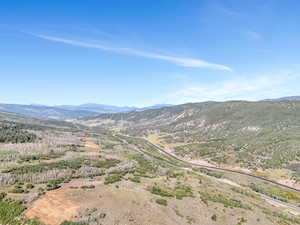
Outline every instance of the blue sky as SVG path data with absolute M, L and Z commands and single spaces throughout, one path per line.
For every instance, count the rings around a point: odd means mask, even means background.
M 79 0 L 75 1 L 63 0 L 16 0 L 0 2 L 0 102 L 6 103 L 70 104 L 78 104 L 92 102 L 105 104 L 145 106 L 162 103 L 176 104 L 212 100 L 219 101 L 237 99 L 253 100 L 294 95 L 300 95 L 300 56 L 300 1 L 296 0 L 175 0 L 144 1 L 138 0 L 125 1 L 121 0 Z

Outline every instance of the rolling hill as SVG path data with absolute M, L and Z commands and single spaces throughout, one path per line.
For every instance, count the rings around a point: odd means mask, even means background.
M 163 154 L 144 140 L 126 135 L 119 135 L 112 132 L 83 129 L 75 131 L 71 129 L 57 129 L 61 127 L 35 125 L 45 121 L 11 113 L 0 113 L 0 224 L 19 225 L 76 225 L 111 224 L 180 225 L 201 224 L 208 225 L 247 224 L 251 225 L 258 224 L 270 225 L 277 224 L 293 225 L 300 224 L 300 220 L 298 216 L 300 193 L 265 181 L 244 175 L 196 167 L 187 164 Z M 56 121 L 60 123 L 67 123 L 63 121 Z
M 162 153 L 148 141 L 153 142 L 166 148 L 171 146 L 176 155 L 185 158 L 198 158 L 230 164 L 233 159 L 244 160 L 232 163 L 247 167 L 264 165 L 262 159 L 271 158 L 282 152 L 294 157 L 292 161 L 281 162 L 275 166 L 297 174 L 298 146 L 299 102 L 261 102 L 257 103 L 241 102 L 218 103 L 214 102 L 191 104 L 118 114 L 104 114 L 88 119 L 82 119 L 76 121 L 88 125 L 98 125 L 101 129 L 93 126 L 89 128 L 61 120 L 39 119 L 14 113 L 0 112 L 0 223 L 14 225 L 44 225 L 132 224 L 162 224 L 166 225 L 213 224 L 269 224 L 300 224 L 298 215 L 300 211 L 299 205 L 300 193 L 246 174 L 240 174 L 195 166 Z M 251 161 L 245 154 L 251 155 Z M 271 171 L 278 175 L 278 170 Z
M 229 102 L 215 102 L 193 103 L 140 112 L 134 112 L 115 114 L 105 114 L 80 121 L 81 123 L 92 126 L 97 126 L 111 128 L 114 130 L 119 130 L 127 135 L 138 136 L 155 139 L 157 143 L 163 146 L 168 147 L 177 155 L 193 160 L 204 159 L 214 164 L 236 166 L 252 170 L 269 169 L 292 169 L 294 179 L 299 179 L 300 157 L 300 101 L 288 101 L 274 102 L 268 101 L 256 102 L 233 101 Z
M 95 116 L 99 113 L 82 110 L 70 110 L 62 109 L 55 107 L 40 105 L 30 105 L 8 104 L 0 104 L 0 111 L 7 112 L 11 112 L 19 114 L 26 115 L 38 118 L 59 119 L 63 120 L 68 119 L 79 118 L 87 116 Z
M 5 112 L 9 112 L 45 119 L 56 119 L 61 120 L 76 119 L 86 117 L 91 117 L 96 116 L 103 113 L 115 113 L 135 111 L 141 111 L 149 109 L 157 109 L 171 105 L 156 105 L 142 108 L 132 107 L 123 107 L 89 103 L 91 104 L 84 104 L 76 106 L 74 105 L 60 105 L 56 106 L 34 105 L 8 104 L 0 104 L 0 111 Z

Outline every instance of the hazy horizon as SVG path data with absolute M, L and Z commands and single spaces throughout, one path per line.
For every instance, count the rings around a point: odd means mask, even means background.
M 136 108 L 144 108 L 156 106 L 160 106 L 160 105 L 164 106 L 164 105 L 168 106 L 172 106 L 191 103 L 211 102 L 221 102 L 240 101 L 247 101 L 252 102 L 268 100 L 273 100 L 285 98 L 292 98 L 296 97 L 300 98 L 300 95 L 296 95 L 294 96 L 281 96 L 277 98 L 270 98 L 253 100 L 241 99 L 232 99 L 220 101 L 211 100 L 203 101 L 186 102 L 178 104 L 159 103 L 152 105 L 144 105 L 140 106 L 130 105 L 118 105 L 106 104 L 89 102 L 76 104 L 52 104 L 54 105 L 39 103 L 30 103 L 26 104 L 20 103 L 6 103 L 0 102 L 0 104 L 4 104 L 23 105 L 43 106 L 52 107 L 73 106 L 95 105 L 113 107 L 118 107 L 123 108 L 121 107 Z

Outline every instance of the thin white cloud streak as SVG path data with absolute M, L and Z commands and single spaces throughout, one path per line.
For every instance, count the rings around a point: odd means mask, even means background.
M 240 16 L 243 14 L 240 12 L 234 11 L 230 9 L 224 7 L 220 5 L 216 6 L 217 9 L 223 13 L 230 16 Z
M 248 30 L 246 33 L 249 38 L 252 39 L 256 40 L 261 39 L 261 35 L 258 33 L 254 31 Z
M 208 62 L 198 59 L 191 58 L 179 57 L 164 55 L 153 53 L 142 51 L 130 48 L 122 48 L 108 47 L 108 46 L 81 41 L 74 40 L 51 36 L 36 34 L 31 34 L 34 36 L 46 40 L 54 42 L 58 42 L 67 44 L 86 48 L 90 48 L 122 54 L 134 55 L 139 56 L 146 58 L 158 59 L 170 62 L 183 67 L 206 68 L 215 70 L 232 71 L 230 67 L 218 64 Z
M 184 87 L 166 96 L 164 100 L 172 104 L 180 104 L 188 102 L 217 101 L 238 100 L 259 100 L 267 98 L 273 98 L 291 95 L 293 95 L 296 90 L 290 87 L 290 83 L 294 83 L 295 81 L 299 79 L 299 76 L 293 75 L 289 73 L 284 73 L 280 75 L 264 75 L 253 77 L 253 76 L 246 78 L 236 78 L 229 80 L 221 82 L 202 84 L 191 84 Z

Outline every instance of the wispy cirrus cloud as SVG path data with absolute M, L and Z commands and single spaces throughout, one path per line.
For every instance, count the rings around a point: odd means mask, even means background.
M 276 98 L 276 97 L 293 95 L 295 89 L 291 88 L 290 84 L 296 82 L 299 78 L 299 76 L 288 71 L 278 72 L 277 75 L 271 74 L 265 74 L 257 76 L 239 77 L 232 78 L 227 80 L 209 83 L 191 84 L 187 84 L 183 87 L 165 96 L 165 101 L 174 104 L 179 104 L 189 102 L 216 101 L 237 100 L 259 100 L 267 98 Z
M 113 47 L 93 43 L 85 41 L 81 41 L 53 36 L 44 35 L 40 34 L 30 34 L 36 37 L 46 40 L 54 42 L 58 42 L 67 44 L 86 48 L 90 48 L 97 49 L 103 51 L 107 51 L 116 53 L 121 54 L 134 55 L 142 57 L 167 61 L 183 67 L 206 68 L 215 70 L 232 71 L 230 67 L 223 65 L 212 63 L 202 60 L 193 58 L 181 57 L 166 55 L 148 52 L 135 49 L 131 48 L 127 48 Z
M 256 40 L 261 39 L 261 35 L 257 32 L 250 30 L 249 29 L 246 33 L 247 36 L 251 39 L 252 39 Z

